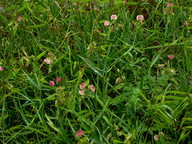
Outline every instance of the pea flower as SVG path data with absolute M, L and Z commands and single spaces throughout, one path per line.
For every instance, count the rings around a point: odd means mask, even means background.
M 4 69 L 4 68 L 0 66 L 0 71 L 3 71 Z
M 109 21 L 105 21 L 104 24 L 104 26 L 109 26 L 110 25 Z
M 168 11 L 169 10 L 164 10 L 163 12 L 165 15 Z
M 79 90 L 79 94 L 82 95 L 86 94 L 85 93 L 84 90 Z
M 57 84 L 62 81 L 62 78 L 61 77 L 57 77 L 56 80 L 56 84 Z
M 167 7 L 173 7 L 173 3 L 167 3 Z
M 17 19 L 18 22 L 21 22 L 22 18 L 22 16 L 19 16 Z
M 44 61 L 47 65 L 48 64 L 52 63 L 52 60 L 50 59 L 44 59 Z
M 168 55 L 168 58 L 171 59 L 175 58 L 175 56 L 173 55 Z
M 54 81 L 50 81 L 49 86 L 54 86 L 55 85 Z
M 161 130 L 159 133 L 159 135 L 165 136 L 164 135 L 164 134 Z
M 79 89 L 83 89 L 88 85 L 86 83 L 81 83 L 79 87 L 81 88 Z
M 154 140 L 157 141 L 158 141 L 159 137 L 165 136 L 163 135 L 165 134 L 161 131 L 160 133 L 159 131 L 159 135 L 154 135 Z
M 117 18 L 117 15 L 111 15 L 111 20 L 117 20 L 118 16 Z
M 155 141 L 158 141 L 159 135 L 155 135 L 154 138 Z
M 92 85 L 90 85 L 90 90 L 93 92 L 95 92 L 96 88 Z
M 164 11 L 164 15 L 165 14 L 170 11 L 171 12 L 173 12 L 173 9 L 165 9 Z M 167 7 L 173 7 L 174 6 L 173 3 L 167 3 Z
M 143 21 L 144 20 L 144 16 L 142 15 L 137 15 L 136 20 L 139 21 Z
M 78 130 L 75 136 L 76 137 L 82 137 L 80 136 L 84 135 L 84 131 L 80 130 Z

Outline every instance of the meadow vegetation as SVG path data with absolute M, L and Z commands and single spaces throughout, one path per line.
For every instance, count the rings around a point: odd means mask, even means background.
M 192 19 L 192 0 L 186 0 L 87 0 L 0 0 L 0 113 L 0 143 L 5 144 L 74 144 L 146 144 L 156 143 L 163 144 L 186 144 L 192 141 Z

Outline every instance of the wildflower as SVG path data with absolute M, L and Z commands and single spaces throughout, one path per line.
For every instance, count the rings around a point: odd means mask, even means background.
M 57 84 L 62 81 L 62 78 L 61 77 L 57 77 L 56 80 L 56 84 Z
M 159 141 L 158 140 L 159 135 L 155 135 L 154 138 L 155 141 Z
M 170 11 L 171 12 L 173 12 L 173 9 L 165 9 L 164 11 L 164 15 L 165 14 Z M 167 3 L 167 7 L 173 7 L 173 3 Z
M 47 65 L 48 64 L 52 63 L 52 60 L 50 59 L 44 59 L 44 61 Z
M 139 21 L 143 21 L 144 20 L 144 16 L 142 15 L 137 15 L 136 20 Z
M 0 71 L 3 71 L 4 69 L 4 68 L 0 66 Z
M 172 55 L 168 55 L 169 60 L 170 59 L 172 59 L 176 56 Z
M 109 26 L 110 25 L 109 21 L 105 21 L 104 24 L 104 26 Z
M 95 92 L 96 88 L 92 85 L 90 85 L 90 90 L 93 92 Z
M 79 94 L 82 95 L 86 94 L 85 93 L 84 90 L 79 90 Z
M 173 9 L 167 9 L 169 10 L 164 10 L 164 14 L 166 14 L 168 12 L 173 12 Z
M 117 18 L 117 15 L 111 15 L 111 20 L 117 20 L 118 16 Z
M 161 131 L 160 133 L 159 131 L 159 135 L 155 135 L 154 138 L 155 141 L 158 141 L 159 137 L 165 136 L 163 135 L 165 134 Z
M 81 83 L 79 87 L 81 88 L 79 89 L 83 89 L 88 85 L 86 83 Z
M 54 81 L 50 81 L 49 86 L 54 86 L 55 85 Z
M 167 3 L 167 7 L 173 7 L 173 3 Z
M 18 22 L 21 22 L 22 18 L 22 16 L 19 16 L 17 19 Z
M 84 135 L 84 131 L 80 130 L 78 130 L 75 136 L 76 137 L 82 137 L 80 136 Z
M 187 28 L 189 25 L 188 21 L 186 20 L 184 23 L 184 24 Z
M 164 135 L 164 134 L 161 130 L 159 133 L 159 135 L 165 136 Z
M 115 84 L 117 84 L 121 82 L 122 81 L 121 77 L 118 77 L 115 82 Z
M 163 12 L 165 15 L 168 11 L 169 10 L 164 10 Z

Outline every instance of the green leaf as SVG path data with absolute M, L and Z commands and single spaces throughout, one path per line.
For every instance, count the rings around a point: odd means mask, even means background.
M 63 54 L 63 55 L 59 57 L 56 61 L 54 61 L 53 65 L 54 63 L 54 65 L 61 61 L 64 57 L 65 59 L 66 54 Z
M 30 77 L 29 76 L 29 75 L 23 71 L 23 72 L 26 76 L 27 78 L 33 86 L 34 86 L 38 89 L 40 90 L 42 88 Z
M 101 71 L 103 71 L 101 69 L 97 68 L 93 62 L 89 61 L 83 57 L 79 56 L 92 70 L 100 76 L 102 77 Z
M 38 60 L 39 59 L 46 54 L 46 51 L 43 51 L 43 52 L 39 54 L 36 58 Z

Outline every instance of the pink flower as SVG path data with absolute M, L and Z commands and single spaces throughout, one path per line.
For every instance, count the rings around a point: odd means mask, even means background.
M 139 21 L 143 21 L 144 20 L 144 16 L 142 15 L 137 15 L 136 20 Z
M 62 81 L 62 78 L 61 77 L 57 77 L 56 80 L 56 84 L 57 84 Z
M 118 16 L 117 18 L 117 15 L 111 15 L 111 20 L 117 20 Z
M 90 85 L 90 90 L 93 92 L 95 92 L 96 88 L 92 85 Z
M 79 87 L 81 88 L 79 89 L 83 89 L 88 85 L 86 83 L 81 83 Z
M 158 141 L 158 137 L 160 136 L 156 135 L 154 137 L 155 142 L 156 141 Z
M 4 69 L 4 68 L 0 66 L 0 71 L 3 71 Z
M 167 12 L 173 12 L 173 9 L 165 9 L 164 12 L 165 15 Z M 167 7 L 173 7 L 173 3 L 167 3 Z
M 18 22 L 21 22 L 22 18 L 22 16 L 19 16 L 17 19 Z
M 51 59 L 44 59 L 44 62 L 48 64 L 52 63 Z
M 110 25 L 109 21 L 105 21 L 104 24 L 104 26 L 109 26 Z
M 84 90 L 79 90 L 79 94 L 82 95 L 86 94 L 85 93 Z
M 50 81 L 49 86 L 54 86 L 55 85 L 54 81 Z
M 171 59 L 175 58 L 175 56 L 173 55 L 168 55 L 168 58 Z
M 168 11 L 169 10 L 164 10 L 163 12 L 165 15 Z
M 164 14 L 166 14 L 168 12 L 173 12 L 173 9 L 167 9 L 169 10 L 164 10 Z
M 167 7 L 173 7 L 173 3 L 167 3 Z
M 84 131 L 80 130 L 78 130 L 75 136 L 76 137 L 82 137 L 80 136 L 84 135 Z

